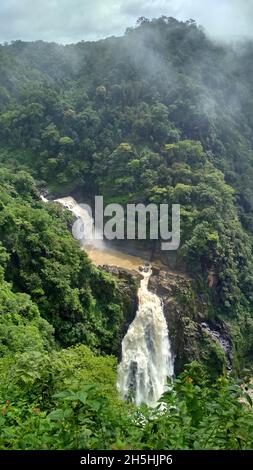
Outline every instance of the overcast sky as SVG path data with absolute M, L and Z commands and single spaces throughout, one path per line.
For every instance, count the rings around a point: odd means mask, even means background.
M 253 0 L 0 0 L 0 42 L 9 41 L 18 39 L 27 40 L 35 40 L 40 39 L 65 43 L 97 39 L 113 35 L 122 35 L 126 28 L 134 25 L 138 17 L 143 16 L 150 18 L 163 15 L 176 17 L 183 20 L 193 18 L 200 24 L 212 35 L 227 38 L 238 36 L 253 36 Z

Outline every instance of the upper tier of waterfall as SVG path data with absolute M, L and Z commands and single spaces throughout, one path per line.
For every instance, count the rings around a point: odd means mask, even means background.
M 103 240 L 97 240 L 93 235 L 93 239 L 85 239 L 85 235 L 87 232 L 88 238 L 92 231 L 94 236 L 94 222 L 92 216 L 88 211 L 85 204 L 78 204 L 73 197 L 68 196 L 53 201 L 60 204 L 65 208 L 73 213 L 77 220 L 77 222 L 73 225 L 72 230 L 73 236 L 80 241 L 83 247 L 88 254 L 92 262 L 96 265 L 111 265 L 126 269 L 137 271 L 140 265 L 146 262 L 145 258 L 115 249 Z M 45 203 L 50 201 L 41 195 L 41 198 Z

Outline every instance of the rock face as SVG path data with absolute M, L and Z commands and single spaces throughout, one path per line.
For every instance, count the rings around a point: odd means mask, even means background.
M 138 295 L 137 295 L 141 279 L 141 275 L 137 272 L 113 266 L 104 265 L 99 267 L 112 275 L 117 281 L 119 289 L 120 298 L 123 310 L 123 320 L 120 331 L 121 331 L 119 339 L 119 350 L 118 355 L 121 359 L 121 343 L 127 331 L 129 326 L 134 319 L 138 308 Z
M 153 273 L 149 282 L 149 290 L 157 294 L 163 302 L 165 317 L 168 325 L 170 340 L 174 357 L 175 375 L 179 374 L 184 368 L 185 364 L 196 360 L 206 365 L 213 378 L 231 368 L 233 359 L 231 337 L 227 324 L 219 320 L 209 320 L 208 309 L 202 298 L 197 296 L 193 280 L 185 275 L 172 272 L 156 266 L 152 268 Z M 138 298 L 137 294 L 142 276 L 137 272 L 112 266 L 105 265 L 100 267 L 117 279 L 124 315 L 119 340 L 119 360 L 121 356 L 121 342 L 136 314 L 138 307 Z
M 165 317 L 168 325 L 170 338 L 174 355 L 175 365 L 175 373 L 178 374 L 183 370 L 185 364 L 194 360 L 198 360 L 206 365 L 213 376 L 221 373 L 226 369 L 231 369 L 232 365 L 232 347 L 231 340 L 228 328 L 224 322 L 215 320 L 215 322 L 208 319 L 208 310 L 203 300 L 196 295 L 192 280 L 186 276 L 164 270 L 157 270 L 153 270 L 153 275 L 150 280 L 149 289 L 157 294 L 163 301 Z

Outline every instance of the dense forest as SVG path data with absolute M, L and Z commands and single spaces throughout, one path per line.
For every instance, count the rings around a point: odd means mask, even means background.
M 253 42 L 225 45 L 211 41 L 194 21 L 180 22 L 172 18 L 163 17 L 152 21 L 140 17 L 136 27 L 128 29 L 124 36 L 63 46 L 53 43 L 17 41 L 0 46 L 0 401 L 0 449 L 253 449 L 253 416 L 251 396 L 244 390 L 250 386 L 253 349 L 253 84 Z M 103 195 L 107 203 L 179 203 L 181 207 L 181 247 L 173 256 L 173 269 L 186 272 L 193 280 L 193 296 L 186 301 L 191 304 L 196 296 L 204 307 L 205 321 L 223 321 L 229 331 L 233 352 L 232 371 L 220 370 L 215 374 L 204 361 L 186 363 L 161 400 L 167 405 L 164 411 L 121 401 L 116 389 L 117 361 L 129 306 L 120 280 L 92 264 L 69 232 L 74 217 L 56 204 L 44 204 L 39 197 L 42 191 L 54 196 L 63 196 L 77 191 L 90 200 L 97 194 Z M 161 252 L 156 248 L 164 264 L 171 265 L 170 256 Z M 211 272 L 213 277 L 211 289 L 207 280 Z

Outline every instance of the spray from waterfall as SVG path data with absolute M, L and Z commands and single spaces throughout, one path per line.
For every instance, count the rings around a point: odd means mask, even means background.
M 86 204 L 79 205 L 72 196 L 68 196 L 66 197 L 57 199 L 53 201 L 61 205 L 65 208 L 69 210 L 76 217 L 76 221 L 72 227 L 72 232 L 75 239 L 80 241 L 83 246 L 87 246 L 88 245 L 101 250 L 105 249 L 105 246 L 103 240 L 99 240 L 98 233 L 94 225 L 94 221 L 92 216 L 87 208 Z M 43 202 L 47 203 L 50 201 L 42 195 L 40 197 Z
M 154 405 L 160 398 L 166 390 L 167 386 L 167 378 L 173 376 L 174 371 L 173 362 L 167 324 L 164 316 L 162 303 L 159 297 L 148 290 L 148 284 L 152 271 L 152 267 L 145 267 L 143 273 L 143 278 L 138 292 L 139 306 L 135 319 L 130 326 L 126 335 L 122 343 L 122 360 L 118 368 L 118 380 L 117 385 L 120 393 L 124 399 L 131 399 L 138 405 L 145 403 L 150 406 Z
M 76 240 L 80 240 L 81 243 L 84 247 L 88 245 L 101 250 L 105 249 L 105 245 L 103 241 L 98 239 L 97 232 L 94 225 L 94 220 L 88 209 L 87 209 L 85 204 L 80 205 L 76 202 L 74 198 L 69 196 L 67 197 L 61 198 L 54 201 L 60 204 L 67 209 L 73 213 L 76 218 L 76 222 L 73 224 L 72 231 L 73 235 Z

